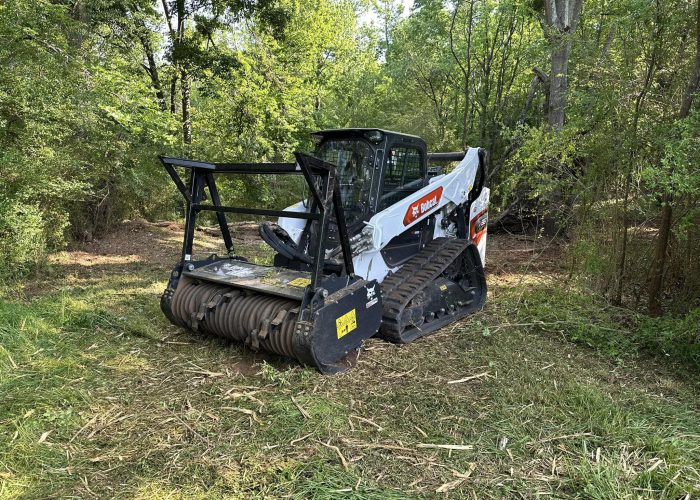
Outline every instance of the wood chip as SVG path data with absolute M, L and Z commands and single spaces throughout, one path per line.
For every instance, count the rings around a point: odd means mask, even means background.
M 469 469 L 463 474 L 453 470 L 453 474 L 458 478 L 442 485 L 436 489 L 436 493 L 445 493 L 457 487 L 467 479 L 470 477 L 476 466 L 476 463 L 471 463 Z
M 260 419 L 258 418 L 257 413 L 253 410 L 252 410 L 245 408 L 234 407 L 230 407 L 226 406 L 228 407 L 222 407 L 219 409 L 224 409 L 231 410 L 244 414 L 249 415 L 254 421 L 258 423 L 262 423 Z
M 188 369 L 184 371 L 191 373 L 202 375 L 209 377 L 220 377 L 225 375 L 224 373 L 220 372 L 213 372 L 206 370 L 194 370 Z
M 40 437 L 38 441 L 38 443 L 42 443 L 46 441 L 47 437 L 54 431 L 51 430 L 49 431 L 45 431 Z

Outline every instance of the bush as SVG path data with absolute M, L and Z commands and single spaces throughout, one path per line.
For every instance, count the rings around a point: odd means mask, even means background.
M 657 318 L 644 317 L 640 322 L 639 334 L 644 348 L 652 352 L 662 352 L 674 360 L 681 361 L 692 365 L 696 369 L 700 368 L 700 307 L 683 316 L 665 316 Z
M 6 264 L 0 271 L 0 277 L 7 278 L 18 277 L 28 272 L 46 256 L 46 235 L 47 227 L 38 206 L 0 199 L 0 253 L 3 257 Z

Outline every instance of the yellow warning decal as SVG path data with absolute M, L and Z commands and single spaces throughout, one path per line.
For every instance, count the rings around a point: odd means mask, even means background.
M 297 287 L 304 288 L 309 285 L 310 285 L 311 281 L 310 279 L 304 278 L 297 278 L 293 280 L 292 280 L 287 283 L 288 285 Z
M 439 286 L 441 287 L 439 287 L 441 291 L 446 291 L 448 287 L 446 286 L 448 285 L 443 284 L 441 285 Z
M 357 328 L 356 315 L 356 311 L 357 310 L 353 309 L 341 316 L 336 319 L 337 338 L 339 339 L 347 334 Z

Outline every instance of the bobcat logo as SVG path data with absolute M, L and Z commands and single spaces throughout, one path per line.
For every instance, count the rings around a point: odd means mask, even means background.
M 438 186 L 438 187 L 411 203 L 407 209 L 403 221 L 404 226 L 407 226 L 418 220 L 439 206 L 443 191 L 443 186 Z
M 367 294 L 367 300 L 368 302 L 374 300 L 376 297 L 376 285 L 371 288 L 368 287 L 366 290 Z

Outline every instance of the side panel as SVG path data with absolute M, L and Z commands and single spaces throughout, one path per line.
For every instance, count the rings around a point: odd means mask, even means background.
M 488 210 L 490 191 L 488 188 L 483 188 L 481 194 L 471 205 L 469 220 L 470 220 L 469 227 L 470 239 L 472 239 L 477 246 L 483 266 L 485 267 L 486 263 L 486 246 L 487 234 Z

